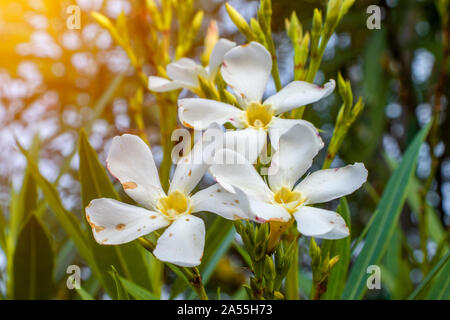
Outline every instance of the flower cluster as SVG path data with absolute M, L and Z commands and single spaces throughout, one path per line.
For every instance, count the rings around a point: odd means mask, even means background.
M 367 178 L 367 171 L 363 164 L 359 163 L 341 168 L 322 170 L 309 174 L 298 182 L 311 166 L 314 158 L 324 146 L 317 129 L 310 123 L 303 120 L 281 118 L 282 114 L 296 108 L 316 102 L 333 92 L 336 83 L 332 80 L 323 87 L 301 81 L 293 81 L 277 93 L 263 101 L 263 96 L 272 68 L 272 56 L 263 46 L 255 42 L 240 46 L 221 38 L 213 50 L 208 67 L 204 68 L 186 57 L 167 65 L 167 74 L 172 80 L 150 76 L 149 83 L 150 90 L 162 92 L 184 88 L 197 92 L 199 88 L 199 76 L 214 82 L 220 69 L 220 75 L 233 91 L 237 105 L 201 98 L 180 99 L 178 113 L 181 123 L 187 127 L 206 131 L 200 141 L 195 144 L 190 153 L 179 160 L 167 193 L 163 191 L 156 166 L 150 149 L 139 137 L 127 134 L 114 138 L 107 160 L 108 169 L 121 183 L 126 193 L 142 207 L 127 204 L 111 199 L 95 199 L 86 209 L 86 215 L 98 243 L 108 245 L 117 245 L 131 241 L 162 228 L 166 228 L 158 239 L 154 254 L 160 260 L 182 266 L 195 266 L 200 264 L 205 242 L 205 228 L 203 220 L 192 214 L 199 212 L 211 212 L 230 220 L 243 219 L 261 223 L 273 221 L 285 223 L 295 219 L 299 232 L 304 235 L 327 239 L 340 239 L 350 234 L 343 218 L 335 212 L 317 208 L 311 205 L 327 202 L 349 194 L 360 188 Z M 253 166 L 268 139 L 272 148 L 272 159 L 266 179 L 262 177 Z M 226 139 L 236 139 L 238 143 L 218 147 L 210 140 L 206 139 L 209 130 L 219 130 Z M 218 183 L 194 193 L 194 189 L 208 170 Z M 254 154 L 243 154 L 238 146 L 241 140 L 248 145 L 258 145 Z M 224 133 L 217 126 L 227 124 L 234 126 L 237 130 Z

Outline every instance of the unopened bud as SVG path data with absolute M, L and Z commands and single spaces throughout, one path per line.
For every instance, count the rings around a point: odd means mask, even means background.
M 246 21 L 238 12 L 238 11 L 233 8 L 230 4 L 226 3 L 226 9 L 228 13 L 228 14 L 233 22 L 239 30 L 242 33 L 246 36 L 248 41 L 253 41 L 257 39 L 251 30 L 250 27 Z

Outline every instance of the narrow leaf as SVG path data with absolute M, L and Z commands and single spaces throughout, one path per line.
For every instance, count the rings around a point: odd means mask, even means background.
M 328 251 L 331 258 L 339 254 L 339 260 L 331 270 L 329 278 L 326 292 L 322 299 L 330 299 L 332 300 L 339 299 L 343 291 L 347 275 L 347 271 L 350 263 L 350 246 L 351 240 L 350 236 L 343 239 L 337 240 L 325 240 L 322 247 L 324 249 L 329 246 L 329 249 L 323 251 Z M 346 198 L 341 198 L 339 207 L 337 211 L 341 214 L 350 230 L 351 230 L 350 210 Z
M 19 235 L 16 248 L 14 253 L 13 264 L 13 295 L 15 299 L 47 299 L 51 298 L 53 287 L 52 275 L 53 273 L 54 259 L 50 239 L 44 227 L 32 213 L 25 225 L 22 229 Z
M 117 291 L 117 300 L 130 300 L 126 289 L 124 287 L 121 281 L 120 280 L 119 275 L 116 269 L 112 266 L 111 267 L 112 271 L 110 273 L 114 280 L 116 285 Z
M 367 289 L 366 282 L 366 271 L 369 266 L 378 264 L 385 253 L 394 232 L 402 209 L 406 199 L 409 184 L 414 174 L 418 156 L 419 150 L 430 128 L 430 123 L 418 133 L 406 151 L 398 167 L 394 172 L 390 179 L 379 203 L 372 226 L 368 232 L 363 249 L 357 258 L 352 269 L 346 286 L 343 295 L 343 299 L 361 299 Z
M 427 287 L 433 279 L 439 272 L 443 267 L 447 265 L 450 258 L 450 251 L 448 251 L 446 255 L 437 263 L 423 280 L 414 291 L 408 298 L 408 300 L 413 300 L 417 298 Z M 445 275 L 448 277 L 448 274 Z
M 149 291 L 142 287 L 120 276 L 119 275 L 119 280 L 120 280 L 123 286 L 128 292 L 131 295 L 138 300 L 160 300 L 158 299 L 160 298 L 153 294 Z
M 82 288 L 78 288 L 80 289 L 77 289 L 77 292 L 79 296 L 80 296 L 82 300 L 95 300 L 95 298 L 93 297 L 86 291 Z

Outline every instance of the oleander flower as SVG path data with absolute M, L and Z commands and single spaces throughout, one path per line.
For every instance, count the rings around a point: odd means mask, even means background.
M 179 119 L 185 126 L 201 130 L 205 129 L 213 123 L 223 124 L 230 123 L 240 129 L 254 130 L 268 132 L 272 145 L 276 148 L 280 136 L 290 128 L 299 123 L 313 127 L 312 124 L 303 120 L 285 119 L 276 116 L 293 109 L 316 102 L 332 93 L 335 87 L 335 81 L 331 80 L 323 87 L 303 81 L 293 81 L 277 93 L 262 102 L 264 92 L 271 73 L 272 65 L 272 56 L 260 43 L 252 42 L 248 44 L 235 47 L 225 54 L 221 69 L 221 73 L 224 80 L 233 90 L 241 109 L 229 104 L 208 99 L 196 98 L 179 99 Z
M 322 147 L 314 138 L 316 133 L 308 127 L 297 125 L 291 128 L 280 138 L 279 148 L 275 153 L 268 174 L 268 185 L 262 178 L 251 164 L 243 159 L 241 155 L 230 149 L 222 149 L 215 154 L 215 160 L 217 164 L 211 166 L 210 171 L 220 185 L 232 193 L 236 187 L 247 195 L 249 199 L 250 210 L 258 217 L 261 222 L 268 221 L 288 222 L 292 217 L 296 220 L 298 230 L 304 235 L 327 239 L 338 239 L 350 235 L 344 220 L 338 213 L 310 206 L 315 204 L 322 203 L 350 194 L 362 186 L 367 178 L 367 171 L 362 163 L 358 163 L 341 168 L 322 170 L 311 173 L 296 185 L 297 181 L 305 174 L 312 164 L 313 159 Z M 241 164 L 226 164 L 222 158 L 235 159 Z
M 227 219 L 233 219 L 247 218 L 248 202 L 242 192 L 230 193 L 217 184 L 211 186 L 192 195 L 192 191 L 201 179 L 208 167 L 205 161 L 201 161 L 209 142 L 205 141 L 197 142 L 190 153 L 179 160 L 167 194 L 162 190 L 157 169 L 151 151 L 145 143 L 138 136 L 127 134 L 114 138 L 107 160 L 107 166 L 110 171 L 121 183 L 125 192 L 144 208 L 120 202 L 116 200 L 103 198 L 93 200 L 86 209 L 86 216 L 97 242 L 104 245 L 117 245 L 129 242 L 159 229 L 168 227 L 158 239 L 154 254 L 158 259 L 181 266 L 195 266 L 200 264 L 203 253 L 205 237 L 205 228 L 203 220 L 192 214 L 203 211 L 213 212 Z
M 233 42 L 223 38 L 218 40 L 211 54 L 208 67 L 204 67 L 197 63 L 193 60 L 188 58 L 182 58 L 166 66 L 166 71 L 168 76 L 171 80 L 165 78 L 154 76 L 149 76 L 149 90 L 157 92 L 165 92 L 183 88 L 196 92 L 199 87 L 199 82 L 198 77 L 201 76 L 210 81 L 214 81 L 219 67 L 222 62 L 224 55 L 231 49 L 237 45 Z

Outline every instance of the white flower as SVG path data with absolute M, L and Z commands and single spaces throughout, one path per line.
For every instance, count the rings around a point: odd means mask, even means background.
M 214 81 L 219 67 L 222 62 L 224 56 L 231 48 L 235 47 L 235 43 L 226 39 L 219 39 L 212 52 L 210 58 L 209 65 L 205 68 L 189 58 L 182 58 L 172 63 L 168 64 L 166 68 L 167 74 L 171 80 L 155 76 L 149 76 L 149 90 L 157 92 L 165 92 L 183 88 L 195 91 L 199 86 L 198 76 L 201 76 L 210 81 Z
M 235 47 L 226 53 L 221 69 L 221 73 L 224 80 L 234 91 L 237 99 L 242 109 L 228 104 L 212 100 L 196 98 L 184 99 L 179 99 L 179 119 L 186 126 L 201 130 L 209 127 L 211 123 L 223 124 L 228 122 L 241 129 L 258 130 L 268 131 L 272 144 L 276 149 L 279 137 L 294 125 L 299 123 L 313 127 L 310 123 L 302 120 L 284 119 L 276 116 L 299 107 L 313 103 L 331 94 L 336 86 L 333 79 L 322 87 L 304 81 L 294 81 L 290 83 L 279 92 L 262 102 L 262 100 L 266 85 L 270 77 L 272 66 L 272 56 L 263 46 L 256 42 L 252 42 L 246 45 Z
M 222 187 L 231 192 L 237 187 L 248 196 L 251 210 L 261 222 L 268 221 L 277 221 L 288 222 L 293 215 L 297 223 L 298 230 L 304 235 L 327 239 L 339 239 L 349 235 L 349 231 L 342 217 L 335 212 L 308 206 L 314 204 L 326 202 L 350 194 L 359 188 L 367 180 L 367 171 L 362 163 L 347 166 L 343 168 L 330 169 L 317 171 L 307 176 L 297 185 L 294 185 L 306 172 L 310 167 L 314 158 L 322 147 L 315 139 L 315 132 L 306 126 L 296 125 L 284 134 L 279 140 L 279 148 L 273 157 L 268 176 L 268 186 L 251 164 L 247 162 L 237 153 L 228 149 L 219 150 L 215 156 L 217 163 L 222 163 L 223 157 L 238 159 L 243 164 L 216 164 L 210 167 L 210 171 Z
M 167 196 L 161 186 L 157 169 L 151 152 L 147 145 L 138 137 L 134 135 L 127 134 L 114 138 L 107 161 L 108 169 L 121 183 L 126 193 L 144 208 L 131 205 L 111 199 L 94 199 L 86 209 L 86 217 L 92 228 L 95 239 L 98 243 L 106 245 L 116 245 L 126 243 L 159 229 L 168 227 L 159 238 L 153 254 L 160 260 L 183 266 L 195 266 L 200 264 L 204 246 L 205 236 L 205 228 L 203 220 L 191 214 L 202 211 L 213 212 L 227 219 L 247 218 L 248 204 L 246 197 L 240 192 L 233 194 L 229 193 L 217 184 L 191 195 L 192 191 L 201 179 L 209 166 L 202 161 L 198 161 L 203 155 L 202 145 L 198 142 L 189 154 L 179 161 L 176 169 Z M 203 145 L 208 144 L 202 140 Z

